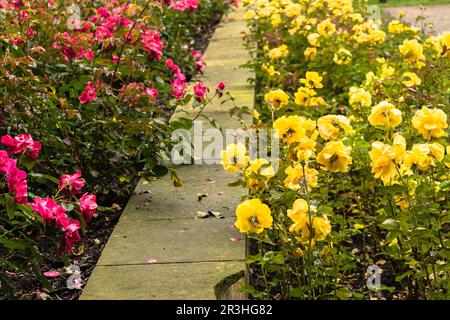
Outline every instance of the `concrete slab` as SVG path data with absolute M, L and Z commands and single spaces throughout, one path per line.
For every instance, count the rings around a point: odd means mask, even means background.
M 115 265 L 142 264 L 149 259 L 155 259 L 161 263 L 186 262 L 243 260 L 245 252 L 241 241 L 231 241 L 230 238 L 241 237 L 239 231 L 233 228 L 235 219 L 227 217 L 222 219 L 217 218 L 164 220 L 121 220 L 114 230 L 99 260 L 97 265 Z M 183 207 L 177 209 L 183 211 Z
M 117 266 L 111 267 L 97 266 L 92 274 L 87 287 L 83 290 L 83 294 L 80 299 L 83 300 L 189 300 L 187 299 L 197 300 L 216 299 L 214 292 L 214 286 L 224 278 L 228 276 L 239 272 L 242 268 L 242 262 L 217 262 L 213 263 L 204 262 L 198 263 L 158 264 Z

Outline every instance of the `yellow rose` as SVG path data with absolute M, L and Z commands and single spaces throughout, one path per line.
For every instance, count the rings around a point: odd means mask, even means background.
M 425 63 L 420 60 L 425 60 L 425 57 L 423 53 L 423 46 L 415 39 L 411 40 L 407 40 L 405 39 L 402 44 L 402 45 L 399 46 L 399 50 L 401 55 L 406 61 L 409 65 L 414 65 L 419 68 L 425 66 Z
M 322 165 L 322 168 L 327 171 L 336 172 L 345 172 L 349 171 L 348 166 L 352 163 L 352 159 L 350 155 L 352 149 L 350 146 L 346 146 L 340 141 L 332 141 L 327 143 L 325 147 L 322 150 L 317 156 L 317 162 Z
M 309 120 L 300 116 L 295 115 L 291 116 L 283 116 L 279 118 L 273 123 L 273 127 L 276 131 L 276 136 L 286 142 L 291 143 L 297 141 L 301 138 L 307 134 L 311 133 L 315 130 L 316 126 L 315 121 Z
M 317 53 L 317 49 L 313 47 L 307 47 L 304 51 L 304 56 L 306 60 L 313 60 L 315 57 Z
M 319 118 L 317 122 L 318 130 L 321 137 L 326 140 L 334 140 L 340 138 L 340 128 L 342 128 L 346 134 L 351 135 L 353 134 L 353 130 L 350 124 L 350 120 L 346 117 L 341 115 L 328 115 Z
M 335 53 L 333 60 L 336 64 L 341 65 L 349 64 L 351 62 L 352 56 L 351 52 L 349 50 L 342 48 Z
M 373 107 L 371 113 L 368 118 L 369 123 L 373 126 L 385 126 L 391 128 L 397 127 L 402 121 L 402 114 L 400 110 L 390 103 L 386 101 L 383 101 Z
M 323 36 L 327 36 L 332 34 L 336 32 L 336 28 L 334 24 L 330 22 L 330 19 L 327 19 L 318 24 L 317 29 L 318 33 Z
M 352 105 L 357 103 L 361 105 L 363 107 L 370 107 L 372 103 L 371 96 L 372 95 L 363 88 L 353 87 L 351 87 L 349 91 L 349 104 Z
M 304 184 L 304 180 L 306 181 L 308 190 L 310 191 L 318 185 L 318 171 L 312 168 L 307 167 L 303 168 L 303 165 L 297 163 L 293 166 L 290 166 L 285 169 L 285 172 L 287 176 L 284 181 L 284 185 L 288 188 L 292 190 L 299 190 L 302 185 Z M 303 170 L 305 173 L 305 180 L 303 174 Z
M 239 169 L 244 169 L 248 166 L 249 158 L 246 154 L 247 151 L 245 146 L 241 143 L 236 143 L 238 144 L 233 144 L 227 145 L 226 150 L 221 151 L 221 156 L 222 158 L 221 163 L 225 170 L 232 173 L 239 171 Z
M 402 76 L 403 81 L 402 82 L 405 86 L 410 87 L 417 86 L 421 84 L 421 80 L 415 73 L 411 72 L 404 72 Z
M 251 199 L 243 202 L 237 206 L 236 212 L 237 220 L 235 224 L 239 231 L 243 233 L 253 233 L 260 234 L 263 230 L 271 227 L 273 223 L 273 218 L 272 218 L 270 209 L 267 205 L 263 203 L 258 199 Z
M 430 109 L 424 106 L 421 110 L 416 111 L 416 112 L 412 119 L 412 124 L 415 129 L 426 139 L 430 139 L 432 137 L 437 138 L 448 135 L 445 130 L 448 126 L 447 120 L 447 116 L 445 112 L 438 108 Z
M 421 170 L 427 170 L 431 166 L 435 167 L 437 164 L 437 162 L 441 162 L 444 158 L 445 154 L 445 148 L 441 144 L 437 143 L 433 143 L 431 144 L 428 143 L 424 144 L 417 144 L 413 145 L 411 151 L 406 152 L 404 163 L 405 162 L 405 167 L 410 168 L 414 163 Z
M 376 179 L 381 179 L 386 186 L 391 185 L 394 181 L 394 180 L 398 175 L 399 171 L 396 166 L 396 163 L 401 164 L 404 156 L 406 152 L 406 142 L 403 136 L 397 134 L 394 139 L 393 146 L 388 145 L 378 141 L 372 143 L 372 148 L 369 154 L 370 158 L 372 161 L 370 164 L 372 168 L 371 172 L 373 173 Z
M 282 108 L 283 106 L 289 102 L 289 97 L 283 90 L 279 89 L 271 91 L 270 92 L 266 94 L 264 98 L 266 102 L 270 104 L 273 108 L 278 109 Z
M 319 73 L 311 71 L 307 71 L 304 79 L 300 79 L 301 84 L 302 82 L 306 86 L 310 88 L 322 88 L 323 86 L 321 82 L 323 78 L 319 75 Z

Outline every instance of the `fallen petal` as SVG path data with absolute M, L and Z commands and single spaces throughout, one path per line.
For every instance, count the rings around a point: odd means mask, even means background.
M 45 277 L 50 278 L 55 278 L 59 276 L 60 274 L 60 272 L 56 271 L 48 271 L 43 273 Z

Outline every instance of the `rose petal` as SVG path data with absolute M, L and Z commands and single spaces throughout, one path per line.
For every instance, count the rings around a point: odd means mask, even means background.
M 157 260 L 155 259 L 147 259 L 146 262 L 148 264 L 153 264 L 157 262 Z
M 233 237 L 229 239 L 234 242 L 241 241 L 242 239 L 237 237 Z
M 59 276 L 60 274 L 60 272 L 56 271 L 48 271 L 43 273 L 45 277 L 50 278 L 55 278 Z

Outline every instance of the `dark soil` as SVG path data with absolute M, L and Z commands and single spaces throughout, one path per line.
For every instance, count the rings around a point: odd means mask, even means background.
M 22 272 L 18 273 L 6 272 L 15 295 L 13 298 L 21 299 L 64 300 L 71 300 L 78 299 L 83 289 L 67 289 L 67 280 L 71 274 L 65 272 L 64 262 L 58 254 L 57 244 L 45 242 L 45 239 L 38 244 L 39 250 L 44 255 L 42 263 L 39 266 L 40 272 L 56 271 L 61 273 L 59 276 L 52 278 L 47 278 L 48 283 L 46 288 L 31 270 L 30 265 L 30 272 Z M 86 284 L 115 226 L 116 225 L 131 194 L 120 199 L 114 198 L 101 199 L 101 205 L 108 208 L 113 207 L 113 211 L 101 212 L 90 221 L 87 229 L 81 240 L 76 246 L 75 251 L 77 253 L 70 257 L 69 263 L 76 265 L 80 268 L 82 277 L 82 287 Z M 195 38 L 195 49 L 200 52 L 204 53 L 215 30 L 222 17 L 222 13 L 218 13 L 203 27 L 201 32 Z M 138 182 L 134 181 L 131 189 L 132 191 Z M 196 75 L 187 75 L 191 78 Z M 0 296 L 0 300 L 6 298 Z

